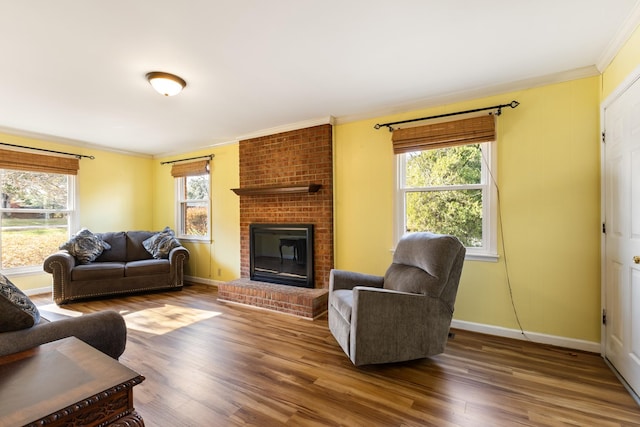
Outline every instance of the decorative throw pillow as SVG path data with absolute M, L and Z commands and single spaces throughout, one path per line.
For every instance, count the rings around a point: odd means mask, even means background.
M 30 299 L 5 276 L 0 273 L 0 332 L 6 332 L 29 328 L 38 323 L 40 319 L 40 314 L 37 308 Z
M 88 264 L 92 262 L 106 250 L 111 249 L 111 246 L 100 238 L 84 227 L 68 241 L 59 247 L 61 249 L 66 250 L 82 264 Z
M 175 237 L 175 233 L 168 226 L 163 231 L 155 234 L 149 238 L 143 241 L 143 246 L 155 259 L 167 259 L 170 251 L 175 248 L 181 246 L 179 240 Z

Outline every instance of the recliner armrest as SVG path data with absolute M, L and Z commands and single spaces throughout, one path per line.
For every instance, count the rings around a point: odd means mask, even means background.
M 10 354 L 33 348 L 43 344 L 68 337 L 74 336 L 111 357 L 117 360 L 124 351 L 126 346 L 127 331 L 124 319 L 119 313 L 111 310 L 106 310 L 99 312 L 86 314 L 78 317 L 72 317 L 49 322 L 42 322 L 31 328 L 16 331 L 0 333 L 0 355 Z
M 384 277 L 380 276 L 372 275 L 361 273 L 342 270 L 332 269 L 330 272 L 329 288 L 330 292 L 334 290 L 345 289 L 352 289 L 357 286 L 371 287 L 376 288 L 382 288 L 384 283 Z

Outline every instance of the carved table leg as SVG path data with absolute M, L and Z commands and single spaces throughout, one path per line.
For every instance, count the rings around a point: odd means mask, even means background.
M 108 425 L 108 427 L 146 427 L 142 418 L 137 412 L 133 411 L 133 412 L 123 417 Z

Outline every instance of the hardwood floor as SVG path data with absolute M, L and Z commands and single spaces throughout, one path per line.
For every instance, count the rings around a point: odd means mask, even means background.
M 247 307 L 216 302 L 216 288 L 193 284 L 180 292 L 149 294 L 71 304 L 57 308 L 48 295 L 32 297 L 45 316 L 52 310 L 69 316 L 112 308 L 125 316 L 129 332 L 127 349 L 119 361 L 147 378 L 134 392 L 135 406 L 148 426 L 352 426 L 640 426 L 640 409 L 599 355 L 457 330 L 445 353 L 428 359 L 398 364 L 357 368 L 350 363 L 328 330 L 326 315 L 314 321 Z

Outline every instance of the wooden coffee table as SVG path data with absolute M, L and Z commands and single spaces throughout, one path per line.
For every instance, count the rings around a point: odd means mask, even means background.
M 74 337 L 70 337 L 40 346 L 33 349 L 0 358 L 0 427 L 31 426 L 108 426 L 113 425 L 133 427 L 144 427 L 144 421 L 135 411 L 133 405 L 133 387 L 143 381 L 144 377 L 124 366 L 115 360 Z

